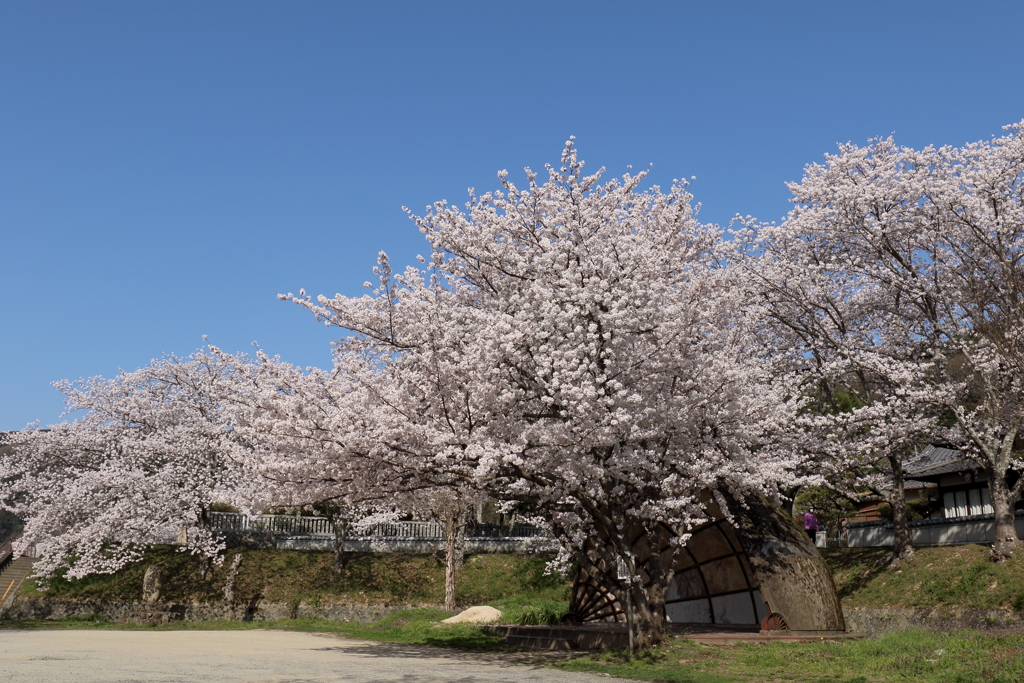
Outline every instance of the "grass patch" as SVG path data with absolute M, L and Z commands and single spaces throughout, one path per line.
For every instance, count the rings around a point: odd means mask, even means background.
M 244 554 L 235 583 L 236 602 L 243 604 L 258 595 L 262 601 L 317 605 L 346 604 L 441 605 L 444 597 L 444 566 L 431 555 L 369 554 L 354 558 L 340 575 L 332 573 L 332 554 L 323 552 L 244 549 L 225 553 L 229 559 L 236 551 Z M 97 574 L 74 580 L 55 578 L 48 590 L 40 593 L 31 579 L 25 582 L 20 595 L 31 598 L 119 601 L 136 601 L 141 598 L 143 579 L 147 565 L 159 565 L 162 570 L 162 601 L 219 603 L 222 598 L 227 562 L 210 570 L 204 579 L 199 565 L 192 557 L 170 546 L 155 546 L 148 549 L 143 559 L 109 575 Z M 474 555 L 468 557 L 457 579 L 457 598 L 459 605 L 481 604 L 527 597 L 531 600 L 566 601 L 570 583 L 561 577 L 544 575 L 547 557 L 514 555 Z
M 869 640 L 705 647 L 686 639 L 674 639 L 665 646 L 632 657 L 618 650 L 584 655 L 555 664 L 567 670 L 598 672 L 628 679 L 685 683 L 766 682 L 784 681 L 850 683 L 910 682 L 963 683 L 978 681 L 1006 683 L 1024 680 L 1024 631 L 970 631 L 956 632 L 904 631 Z M 889 549 L 868 548 L 823 550 L 845 607 L 952 607 L 982 609 L 1024 609 L 1024 559 L 992 564 L 985 546 L 918 547 L 915 561 L 899 570 L 888 569 Z M 354 559 L 340 576 L 332 573 L 330 553 L 244 549 L 236 585 L 237 603 L 243 603 L 258 593 L 263 601 L 315 605 L 346 604 L 439 605 L 443 598 L 443 566 L 431 556 L 371 554 Z M 342 623 L 310 618 L 265 622 L 218 621 L 128 625 L 111 623 L 98 616 L 72 618 L 59 621 L 0 621 L 4 628 L 43 628 L 167 630 L 222 630 L 273 629 L 335 633 L 358 639 L 502 652 L 510 649 L 474 624 L 440 625 L 449 614 L 439 609 L 411 609 L 398 612 L 374 623 Z M 508 555 L 470 555 L 458 577 L 459 604 L 490 604 L 504 611 L 504 623 L 555 624 L 567 608 L 569 582 L 543 574 L 546 558 Z M 220 602 L 224 581 L 224 567 L 215 567 L 204 579 L 195 560 L 171 547 L 153 547 L 142 560 L 113 575 L 96 575 L 73 581 L 56 579 L 46 593 L 35 593 L 30 580 L 23 590 L 30 597 L 94 600 L 139 600 L 146 566 L 158 563 L 163 569 L 163 600 L 179 602 Z
M 887 563 L 892 551 L 882 548 L 858 548 L 822 550 L 834 577 L 843 607 L 894 607 L 919 608 L 952 607 L 978 609 L 1024 609 L 1024 561 L 1018 559 L 999 564 L 990 561 L 988 547 L 977 545 L 956 546 L 930 546 L 915 549 L 915 561 L 897 570 L 888 569 Z
M 478 625 L 468 624 L 441 624 L 440 621 L 452 615 L 442 610 L 418 609 L 397 612 L 377 622 L 369 624 L 348 623 L 340 625 L 338 632 L 356 638 L 389 642 L 440 646 L 479 650 L 508 650 L 501 639 L 486 633 Z
M 1024 679 L 1024 633 L 903 631 L 871 640 L 807 643 L 780 643 L 726 647 L 703 646 L 683 638 L 675 639 L 665 646 L 632 657 L 620 651 L 593 654 L 553 665 L 566 670 L 598 672 L 629 679 L 681 683 L 720 683 L 774 681 L 799 681 L 803 683 L 875 683 L 879 682 L 952 683 L 1016 683 Z
M 874 639 L 836 642 L 786 643 L 724 647 L 703 646 L 685 638 L 675 638 L 664 646 L 633 656 L 618 650 L 586 654 L 561 661 L 546 660 L 548 664 L 569 671 L 596 672 L 627 679 L 681 683 L 759 683 L 789 681 L 805 683 L 976 683 L 1017 683 L 1024 679 L 1024 632 L 963 631 L 959 632 L 903 631 Z M 421 609 L 400 611 L 372 624 L 340 623 L 317 619 L 292 619 L 273 622 L 212 621 L 208 622 L 175 622 L 158 626 L 147 624 L 128 626 L 86 619 L 58 621 L 0 621 L 0 626 L 10 628 L 171 630 L 229 630 L 274 629 L 293 631 L 335 633 L 353 638 L 396 643 L 438 646 L 490 652 L 513 652 L 509 647 L 477 626 L 467 624 L 449 625 L 438 624 L 448 614 L 441 610 Z
M 821 551 L 834 575 L 840 599 L 845 607 L 946 607 L 1024 610 L 1024 558 L 994 565 L 988 558 L 988 548 L 976 545 L 918 547 L 915 561 L 899 570 L 888 569 L 889 550 L 882 548 L 829 549 Z M 243 558 L 236 581 L 236 603 L 245 604 L 258 594 L 261 601 L 297 605 L 368 604 L 429 606 L 443 604 L 445 570 L 439 561 L 429 555 L 369 554 L 353 559 L 339 576 L 331 572 L 331 553 L 245 549 L 226 553 L 242 552 Z M 570 581 L 544 574 L 547 557 L 512 555 L 469 555 L 457 578 L 457 601 L 459 605 L 492 604 L 505 609 L 516 622 L 548 624 L 566 610 Z M 203 579 L 198 562 L 171 546 L 153 546 L 142 559 L 111 575 L 93 575 L 74 580 L 54 579 L 49 590 L 39 594 L 30 579 L 22 586 L 22 597 L 88 600 L 139 601 L 146 566 L 161 565 L 163 578 L 162 601 L 220 603 L 227 566 L 214 566 Z
M 529 625 L 556 625 L 560 623 L 561 617 L 568 611 L 569 601 L 542 599 L 523 596 L 516 596 L 511 599 L 491 602 L 493 606 L 502 611 L 501 623 L 506 624 Z

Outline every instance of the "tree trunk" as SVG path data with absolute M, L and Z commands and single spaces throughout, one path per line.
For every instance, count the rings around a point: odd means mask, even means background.
M 202 555 L 196 555 L 194 557 L 200 572 L 200 579 L 205 581 L 212 567 L 213 558 Z
M 1014 504 L 1012 493 L 1006 484 L 1005 473 L 989 472 L 989 484 L 991 501 L 994 513 L 995 529 L 995 541 L 991 550 L 991 556 L 994 561 L 1001 562 L 1015 557 L 1018 541 L 1015 527 Z
M 581 565 L 612 594 L 616 596 L 622 609 L 627 609 L 626 590 L 632 605 L 632 626 L 634 633 L 634 644 L 637 649 L 646 649 L 663 643 L 665 639 L 665 599 L 674 574 L 679 548 L 665 558 L 656 550 L 640 561 L 632 553 L 632 549 L 622 548 L 623 540 L 636 536 L 633 532 L 617 533 L 605 528 L 605 533 L 615 533 L 616 539 L 598 540 L 603 533 L 599 531 L 589 552 L 585 549 L 576 553 Z M 635 578 L 647 573 L 648 583 L 646 587 L 638 579 L 628 583 L 618 580 L 617 560 L 627 554 L 631 556 L 627 562 L 629 573 Z M 653 549 L 662 548 L 664 535 L 672 536 L 662 526 L 658 531 L 646 534 L 649 547 Z M 625 529 L 632 523 L 624 520 L 620 525 Z M 601 563 L 611 571 L 605 572 L 600 570 Z M 631 522 L 641 527 L 643 523 Z
M 664 596 L 666 590 L 651 590 L 654 585 L 648 586 L 648 592 L 637 582 L 633 582 L 630 592 L 633 604 L 633 626 L 635 630 L 635 645 L 637 649 L 645 649 L 661 644 L 665 639 Z M 648 595 L 649 591 L 653 593 L 662 593 L 659 600 L 656 596 Z
M 890 563 L 892 567 L 896 568 L 903 564 L 913 562 L 914 554 L 908 523 L 902 462 L 895 456 L 888 457 L 892 475 L 892 487 L 890 502 L 893 514 L 894 536 L 894 545 L 893 556 Z
M 223 593 L 223 605 L 225 618 L 230 620 L 234 618 L 234 601 L 235 595 L 234 590 L 234 586 L 239 566 L 243 556 L 241 553 L 236 553 L 230 566 L 226 573 L 226 578 Z
M 781 509 L 792 518 L 794 510 L 795 499 L 803 487 L 801 486 L 787 488 L 782 490 L 782 494 Z
M 143 581 L 142 599 L 144 603 L 157 603 L 160 599 L 162 585 L 161 568 L 159 565 L 149 565 L 145 571 Z
M 213 557 L 200 556 L 200 567 L 201 579 L 205 581 L 212 568 Z M 200 527 L 204 530 L 209 531 L 211 527 L 208 508 L 203 508 L 200 514 L 198 521 Z
M 662 545 L 661 534 L 649 534 L 649 541 L 653 550 L 642 567 L 637 567 L 638 576 L 641 569 L 647 573 L 649 582 L 645 589 L 638 581 L 632 584 L 632 596 L 634 607 L 634 617 L 637 634 L 636 646 L 643 649 L 664 643 L 666 637 L 665 602 L 669 586 L 674 578 L 675 568 L 679 552 L 678 548 L 671 553 L 669 562 L 665 562 L 661 554 L 655 550 Z
M 445 520 L 445 541 L 446 559 L 445 582 L 445 611 L 454 612 L 456 608 L 455 598 L 456 588 L 455 574 L 461 569 L 464 558 L 463 546 L 464 534 L 464 528 L 463 515 L 449 515 Z
M 344 547 L 349 531 L 349 527 L 348 520 L 344 519 L 331 519 L 334 532 L 333 557 L 332 570 L 335 575 L 342 573 L 350 557 L 349 553 L 345 551 Z

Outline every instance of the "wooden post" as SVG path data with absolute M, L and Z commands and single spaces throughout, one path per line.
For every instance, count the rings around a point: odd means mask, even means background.
M 634 631 L 633 626 L 634 621 L 633 616 L 633 610 L 631 592 L 631 574 L 629 570 L 629 566 L 625 560 L 621 557 L 617 559 L 617 577 L 620 581 L 624 580 L 627 582 L 625 591 L 628 643 L 630 655 L 635 653 Z

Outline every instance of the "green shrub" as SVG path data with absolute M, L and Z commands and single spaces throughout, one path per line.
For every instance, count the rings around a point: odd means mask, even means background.
M 558 625 L 562 617 L 568 610 L 568 602 L 552 600 L 530 600 L 526 598 L 515 598 L 506 601 L 501 605 L 496 606 L 503 611 L 501 621 L 504 624 L 529 625 Z

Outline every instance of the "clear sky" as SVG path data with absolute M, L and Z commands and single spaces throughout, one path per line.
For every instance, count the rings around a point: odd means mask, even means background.
M 1024 2 L 968 2 L 484 2 L 28 2 L 0 0 L 0 430 L 59 421 L 63 399 L 49 382 L 132 370 L 165 353 L 187 354 L 202 345 L 202 335 L 229 351 L 247 351 L 252 341 L 296 364 L 328 366 L 330 333 L 301 308 L 275 299 L 284 291 L 359 294 L 382 248 L 398 268 L 428 249 L 400 207 L 419 209 L 437 199 L 464 202 L 466 188 L 494 189 L 499 168 L 522 180 L 522 167 L 556 163 L 566 137 L 576 135 L 581 158 L 616 175 L 653 164 L 653 183 L 691 176 L 703 220 L 726 223 L 736 212 L 778 221 L 789 208 L 785 181 L 799 180 L 803 167 L 843 143 L 893 133 L 903 145 L 960 144 L 1001 134 L 1000 126 L 1024 119 Z

